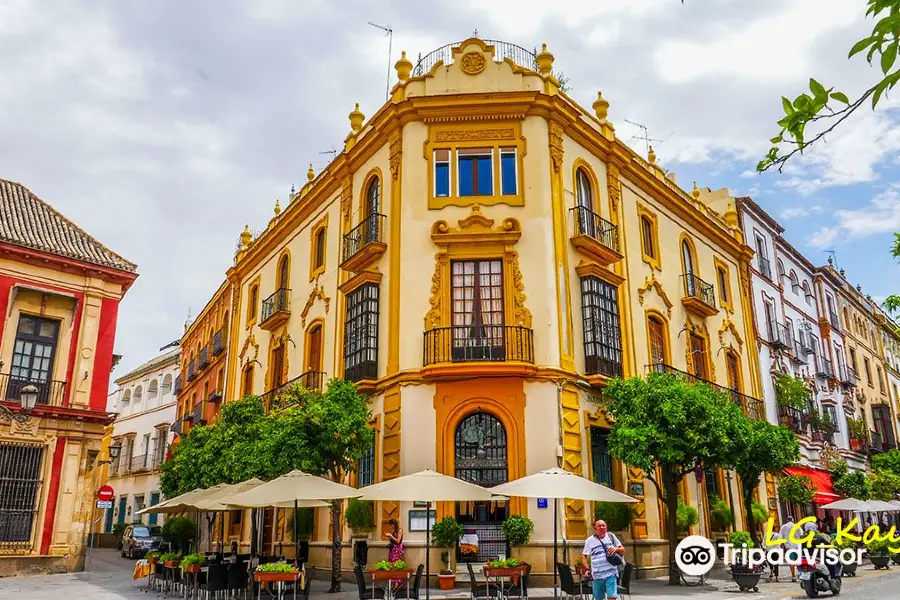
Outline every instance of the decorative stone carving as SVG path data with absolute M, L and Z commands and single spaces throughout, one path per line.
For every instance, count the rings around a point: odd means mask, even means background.
M 621 190 L 619 178 L 620 173 L 618 167 L 612 164 L 608 164 L 607 169 L 607 179 L 608 193 L 613 211 L 617 211 L 621 198 Z
M 390 168 L 392 175 L 395 180 L 398 178 L 400 165 L 402 154 L 402 141 L 399 131 L 391 135 L 389 149 L 389 157 Z
M 425 319 L 425 330 L 433 329 L 441 326 L 441 313 L 440 309 L 441 301 L 441 281 L 442 263 L 441 259 L 442 255 L 440 253 L 435 255 L 435 267 L 432 279 L 431 294 L 429 301 L 431 307 L 427 313 Z
M 742 350 L 743 345 L 743 341 L 736 327 L 730 318 L 726 318 L 722 324 L 721 328 L 718 331 L 718 335 L 720 344 L 725 345 L 724 337 L 726 332 L 730 331 L 738 345 L 739 350 Z
M 326 297 L 323 286 L 321 286 L 316 282 L 301 313 L 301 323 L 302 327 L 306 327 L 306 319 L 316 299 L 321 300 L 325 305 L 325 312 L 328 313 L 330 306 L 330 298 Z
M 563 164 L 563 129 L 558 123 L 551 123 L 549 130 L 549 146 L 552 164 L 554 172 L 559 173 Z
M 346 178 L 342 184 L 341 199 L 341 211 L 344 223 L 348 224 L 350 221 L 352 210 L 352 184 L 350 179 Z
M 465 74 L 474 75 L 480 73 L 486 68 L 486 61 L 482 52 L 476 51 L 465 53 L 460 61 L 461 69 Z
M 435 142 L 477 141 L 484 140 L 515 139 L 515 128 L 494 128 L 492 129 L 459 130 L 439 131 L 435 133 Z
M 245 364 L 244 358 L 252 347 L 254 351 L 254 355 L 245 362 L 251 362 L 258 359 L 259 351 L 259 345 L 255 339 L 255 335 L 251 334 L 245 341 L 239 354 L 240 363 Z
M 514 295 L 513 302 L 514 315 L 514 323 L 530 329 L 532 325 L 532 315 L 529 309 L 525 305 L 524 285 L 522 281 L 522 274 L 519 267 L 518 252 L 509 252 L 511 260 L 512 272 Z
M 645 277 L 645 282 L 637 291 L 639 299 L 639 304 L 644 305 L 644 296 L 650 289 L 654 289 L 663 301 L 667 309 L 667 316 L 671 318 L 673 304 L 669 299 L 662 286 L 653 273 L 650 277 Z

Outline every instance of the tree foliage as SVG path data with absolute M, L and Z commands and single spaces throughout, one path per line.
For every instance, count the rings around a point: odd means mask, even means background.
M 792 431 L 785 427 L 773 425 L 769 422 L 760 420 L 749 422 L 745 444 L 739 453 L 734 466 L 742 485 L 744 506 L 748 521 L 747 528 L 753 538 L 754 543 L 758 543 L 756 516 L 752 509 L 754 498 L 754 493 L 762 475 L 766 473 L 777 474 L 798 461 L 800 457 L 799 443 Z
M 849 470 L 836 478 L 833 476 L 832 484 L 835 492 L 845 497 L 854 498 L 861 500 L 869 500 L 872 496 L 872 486 L 870 481 L 865 472 L 858 470 Z
M 874 470 L 890 472 L 897 475 L 900 475 L 900 449 L 895 448 L 884 453 L 873 456 L 871 462 L 872 467 Z
M 888 502 L 894 499 L 896 494 L 900 492 L 900 476 L 891 471 L 876 469 L 869 478 L 870 486 L 870 495 L 871 499 Z
M 618 379 L 611 381 L 603 393 L 608 411 L 614 422 L 609 439 L 610 454 L 626 464 L 643 469 L 646 477 L 656 486 L 670 516 L 677 515 L 677 485 L 700 464 L 705 468 L 734 466 L 742 446 L 746 444 L 747 420 L 740 408 L 723 393 L 703 383 L 694 383 L 678 376 L 660 373 L 652 373 L 645 378 Z M 679 583 L 678 568 L 674 561 L 677 532 L 675 517 L 668 520 L 669 554 L 670 558 L 669 583 L 675 585 Z
M 781 500 L 786 503 L 793 504 L 807 505 L 813 500 L 815 493 L 815 486 L 811 478 L 805 475 L 787 475 L 778 479 L 778 493 Z
M 783 118 L 778 121 L 780 132 L 769 140 L 773 145 L 756 167 L 759 172 L 776 166 L 781 170 L 786 162 L 797 153 L 801 153 L 809 146 L 823 139 L 859 108 L 870 99 L 873 110 L 889 90 L 893 89 L 900 79 L 900 69 L 896 65 L 900 35 L 900 0 L 867 0 L 866 16 L 875 19 L 875 24 L 870 35 L 856 42 L 850 50 L 848 58 L 864 53 L 868 63 L 878 65 L 881 79 L 852 101 L 847 95 L 810 78 L 808 93 L 801 93 L 792 100 L 782 96 Z M 817 130 L 811 138 L 807 136 L 806 126 L 814 126 Z
M 789 407 L 802 410 L 807 408 L 811 393 L 807 383 L 803 380 L 785 373 L 778 372 L 774 374 L 773 378 L 777 401 L 780 407 Z

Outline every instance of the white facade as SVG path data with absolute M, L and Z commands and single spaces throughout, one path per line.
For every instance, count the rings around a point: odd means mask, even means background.
M 822 469 L 823 454 L 834 455 L 835 450 L 841 454 L 852 468 L 866 469 L 866 455 L 850 449 L 846 418 L 855 414 L 855 404 L 845 395 L 840 376 L 845 364 L 844 342 L 837 317 L 835 291 L 823 269 L 818 269 L 782 237 L 783 228 L 752 200 L 743 197 L 740 203 L 741 220 L 747 244 L 754 248 L 756 254 L 751 265 L 751 285 L 754 313 L 760 346 L 760 361 L 767 414 L 770 421 L 791 427 L 799 436 L 803 464 Z M 773 376 L 778 372 L 804 379 L 814 392 L 809 409 L 804 412 L 778 407 Z M 817 431 L 812 425 L 812 411 L 828 416 L 834 430 Z
M 159 488 L 160 468 L 171 440 L 170 427 L 176 416 L 176 396 L 174 386 L 179 374 L 180 348 L 168 349 L 133 371 L 116 380 L 117 389 L 109 398 L 108 411 L 119 413 L 113 425 L 111 445 L 120 447 L 119 456 L 109 467 L 108 484 L 115 490 L 114 507 L 106 516 L 103 531 L 110 532 L 114 523 L 129 523 L 140 521 L 151 524 L 161 523 L 163 516 L 151 515 L 134 516 L 138 510 L 161 502 L 163 498 Z

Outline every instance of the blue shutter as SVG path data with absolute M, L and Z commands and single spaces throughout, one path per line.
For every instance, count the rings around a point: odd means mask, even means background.
M 501 152 L 501 195 L 517 195 L 517 189 L 516 156 L 514 152 Z
M 474 157 L 470 156 L 460 156 L 458 161 L 459 193 L 460 196 L 470 196 L 475 195 L 475 190 L 473 176 L 473 171 Z

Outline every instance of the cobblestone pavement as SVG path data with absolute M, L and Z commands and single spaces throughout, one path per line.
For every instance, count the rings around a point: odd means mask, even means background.
M 146 592 L 146 580 L 132 580 L 132 562 L 121 558 L 115 551 L 102 549 L 94 552 L 88 571 L 79 573 L 0 579 L 0 599 L 59 600 L 91 600 L 146 599 L 159 597 L 155 592 Z M 711 584 L 702 588 L 693 587 L 671 588 L 660 579 L 634 581 L 633 598 L 652 598 L 656 600 L 671 600 L 692 597 L 708 600 L 738 599 L 742 597 L 735 585 L 726 579 L 725 572 L 717 570 L 713 572 Z M 878 600 L 900 597 L 900 568 L 877 572 L 868 564 L 859 569 L 858 577 L 845 579 L 842 598 L 865 600 Z M 796 583 L 771 583 L 761 581 L 758 593 L 746 597 L 773 599 L 806 598 Z M 359 597 L 354 585 L 345 582 L 341 594 L 328 594 L 326 581 L 314 581 L 313 597 L 325 600 L 354 600 Z M 459 588 L 450 593 L 432 590 L 431 597 L 436 600 L 469 598 L 468 590 Z M 529 595 L 532 599 L 553 597 L 552 589 L 531 589 Z

